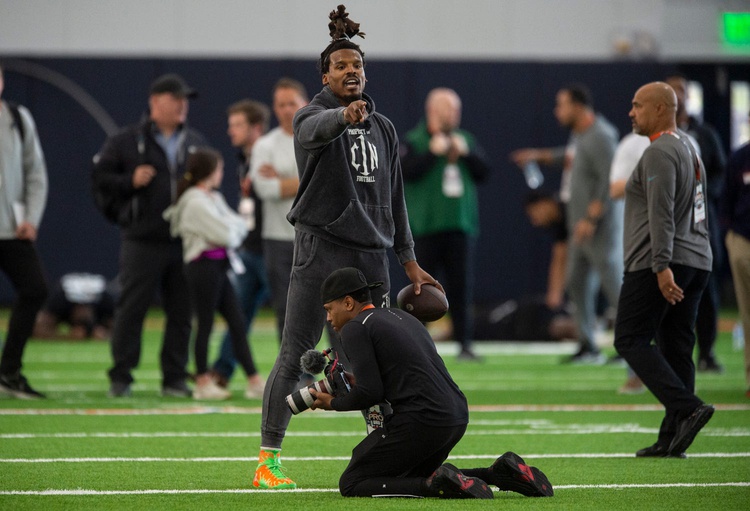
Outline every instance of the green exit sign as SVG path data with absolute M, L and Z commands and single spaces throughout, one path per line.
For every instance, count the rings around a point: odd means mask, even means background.
M 723 39 L 725 43 L 738 46 L 750 46 L 750 12 L 736 13 L 728 13 L 723 13 Z

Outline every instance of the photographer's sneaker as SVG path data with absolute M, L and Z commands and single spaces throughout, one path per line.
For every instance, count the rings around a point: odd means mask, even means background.
M 485 482 L 478 478 L 465 476 L 455 466 L 446 463 L 440 466 L 427 480 L 427 486 L 431 494 L 440 498 L 447 499 L 493 499 L 494 495 L 492 491 Z
M 283 473 L 283 468 L 280 461 L 280 450 L 268 449 L 261 449 L 259 457 L 259 463 L 255 473 L 252 485 L 256 488 L 265 489 L 295 489 L 297 485 Z
M 513 491 L 529 497 L 546 497 L 553 496 L 554 492 L 553 487 L 544 473 L 535 467 L 528 466 L 522 458 L 516 454 L 509 451 L 502 455 L 489 468 L 493 478 L 487 482 L 496 486 L 502 491 Z

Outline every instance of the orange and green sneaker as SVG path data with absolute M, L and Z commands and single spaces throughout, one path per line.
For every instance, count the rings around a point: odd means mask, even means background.
M 280 460 L 280 450 L 274 449 L 261 449 L 259 457 L 259 461 L 252 484 L 255 488 L 266 489 L 295 489 L 297 484 L 285 475 Z

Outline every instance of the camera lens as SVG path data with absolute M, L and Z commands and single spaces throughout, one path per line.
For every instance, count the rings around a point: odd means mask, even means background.
M 307 387 L 299 389 L 286 397 L 286 401 L 293 414 L 298 414 L 310 408 L 316 399 L 310 394 L 310 389 L 314 389 L 319 392 L 330 394 L 332 394 L 332 389 L 327 379 L 322 379 Z

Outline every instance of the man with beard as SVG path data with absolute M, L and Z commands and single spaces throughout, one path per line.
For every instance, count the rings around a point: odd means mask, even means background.
M 441 286 L 417 264 L 405 205 L 396 131 L 391 122 L 376 111 L 373 99 L 363 93 L 365 84 L 364 53 L 350 38 L 359 33 L 359 25 L 349 20 L 343 5 L 331 13 L 330 33 L 332 41 L 321 54 L 320 67 L 324 88 L 309 104 L 298 111 L 294 119 L 294 144 L 299 177 L 299 189 L 287 218 L 295 227 L 294 256 L 281 349 L 267 382 L 263 402 L 260 456 L 253 483 L 253 487 L 271 489 L 296 488 L 296 483 L 282 471 L 279 454 L 291 413 L 284 398 L 295 390 L 301 374 L 300 356 L 318 344 L 326 319 L 326 314 L 318 291 L 329 274 L 338 268 L 350 266 L 361 268 L 367 279 L 384 283 L 375 301 L 379 306 L 389 306 L 389 265 L 386 249 L 393 248 L 408 277 L 418 290 L 426 283 Z
M 618 141 L 617 130 L 601 115 L 594 112 L 592 96 L 586 87 L 574 84 L 560 89 L 556 97 L 555 115 L 561 125 L 571 130 L 571 140 L 567 147 L 574 147 L 569 173 L 569 199 L 565 203 L 569 237 L 567 265 L 567 290 L 576 309 L 575 317 L 579 333 L 579 348 L 570 361 L 576 363 L 603 363 L 606 359 L 595 344 L 594 335 L 596 321 L 597 275 L 610 307 L 618 302 L 622 273 L 622 216 L 613 210 L 623 205 L 613 203 L 609 195 L 609 176 L 612 160 Z M 513 152 L 511 157 L 520 167 L 533 160 L 546 164 L 562 163 L 566 157 L 567 148 L 527 148 Z

